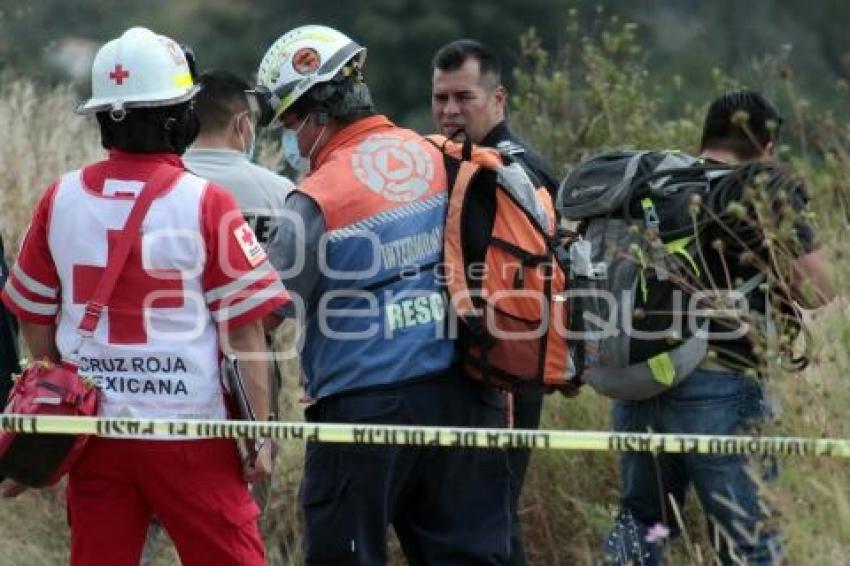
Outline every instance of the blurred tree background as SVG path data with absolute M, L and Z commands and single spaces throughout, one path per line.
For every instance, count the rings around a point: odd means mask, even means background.
M 430 129 L 429 106 L 430 59 L 434 51 L 445 42 L 464 36 L 482 40 L 496 49 L 510 70 L 522 61 L 518 37 L 533 26 L 543 48 L 553 52 L 566 38 L 572 8 L 578 11 L 581 30 L 590 34 L 598 23 L 597 8 L 637 24 L 637 39 L 643 48 L 642 65 L 653 68 L 654 76 L 676 78 L 682 86 L 664 100 L 670 112 L 678 112 L 686 100 L 702 100 L 715 83 L 713 68 L 753 85 L 754 62 L 782 49 L 788 50 L 786 73 L 798 69 L 797 83 L 805 86 L 805 95 L 822 105 L 835 102 L 835 82 L 850 79 L 850 37 L 843 27 L 850 18 L 850 3 L 839 0 L 717 0 L 709 3 L 697 0 L 490 0 L 434 0 L 425 3 L 414 0 L 351 0 L 345 3 L 310 0 L 137 0 L 130 2 L 111 0 L 36 0 L 28 2 L 0 0 L 0 68 L 43 81 L 58 82 L 86 67 L 79 62 L 97 46 L 132 25 L 144 25 L 195 47 L 202 68 L 225 68 L 251 78 L 265 49 L 283 32 L 301 24 L 320 23 L 337 27 L 369 48 L 368 78 L 379 107 L 402 124 L 422 129 Z M 87 95 L 87 79 L 81 80 L 79 97 Z M 515 86 L 508 71 L 508 86 Z

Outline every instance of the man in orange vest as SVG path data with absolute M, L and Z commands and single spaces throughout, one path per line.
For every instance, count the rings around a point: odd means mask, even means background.
M 266 93 L 265 122 L 279 121 L 283 124 L 282 147 L 289 164 L 307 175 L 285 203 L 294 221 L 280 224 L 268 252 L 299 309 L 278 310 L 280 317 L 300 314 L 305 326 L 302 362 L 306 391 L 311 403 L 306 412 L 308 421 L 476 427 L 497 427 L 501 419 L 501 400 L 498 391 L 462 377 L 455 367 L 455 347 L 446 329 L 447 305 L 436 269 L 441 258 L 447 198 L 447 179 L 441 153 L 415 132 L 398 127 L 376 112 L 362 74 L 366 50 L 338 31 L 322 26 L 304 26 L 286 33 L 269 48 L 258 70 L 259 91 Z M 505 452 L 493 449 L 381 446 L 308 443 L 300 498 L 305 518 L 306 564 L 382 564 L 387 562 L 386 531 L 391 523 L 411 564 L 505 564 L 509 554 L 508 473 Z

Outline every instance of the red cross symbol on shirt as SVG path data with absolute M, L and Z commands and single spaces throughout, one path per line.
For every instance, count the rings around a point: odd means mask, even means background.
M 145 328 L 145 308 L 181 308 L 184 304 L 183 285 L 179 270 L 171 269 L 147 270 L 142 266 L 141 255 L 141 233 L 136 238 L 127 261 L 120 275 L 106 310 L 109 327 L 109 343 L 114 344 L 143 344 L 147 342 L 147 334 Z M 105 267 L 87 265 L 73 265 L 73 303 L 84 304 L 91 299 Z M 108 253 L 110 261 L 118 245 L 118 240 L 122 234 L 122 230 L 108 230 Z M 151 296 L 154 292 L 162 293 L 164 296 Z
M 129 77 L 129 72 L 123 68 L 121 64 L 116 64 L 114 70 L 109 73 L 109 78 L 115 81 L 117 85 L 122 85 L 124 80 Z
M 255 238 L 253 232 L 247 225 L 242 228 L 241 237 L 242 241 L 247 245 L 253 245 L 255 242 Z

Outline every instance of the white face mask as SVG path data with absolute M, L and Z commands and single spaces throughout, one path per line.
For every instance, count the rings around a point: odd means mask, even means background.
M 295 130 L 284 127 L 281 138 L 281 147 L 283 155 L 286 160 L 299 174 L 309 172 L 311 164 L 311 159 L 313 154 L 327 131 L 327 124 L 323 125 L 321 130 L 315 139 L 307 155 L 302 157 L 298 142 L 298 135 L 310 117 L 308 114 L 304 119 L 297 129 Z
M 240 133 L 240 141 L 243 146 L 242 150 L 245 155 L 249 161 L 253 160 L 255 149 L 256 139 L 256 135 L 253 123 L 250 113 L 246 113 L 248 126 L 250 129 L 250 141 L 246 144 L 242 138 Z
M 303 128 L 309 116 L 306 116 L 297 129 L 283 128 L 281 138 L 281 149 L 284 158 L 295 171 L 299 174 L 305 172 L 309 169 L 309 158 L 301 155 L 298 139 L 298 135 Z

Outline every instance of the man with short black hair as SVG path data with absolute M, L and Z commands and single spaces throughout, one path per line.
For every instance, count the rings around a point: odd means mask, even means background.
M 432 87 L 432 117 L 443 135 L 453 139 L 462 134 L 475 144 L 495 148 L 519 161 L 541 185 L 546 187 L 554 198 L 559 183 L 551 173 L 541 156 L 511 130 L 506 119 L 507 90 L 502 83 L 502 63 L 491 49 L 476 41 L 469 39 L 460 39 L 447 44 L 438 50 L 432 61 L 433 80 Z
M 282 212 L 287 195 L 295 188 L 290 180 L 252 162 L 256 139 L 256 117 L 252 112 L 248 97 L 254 96 L 247 82 L 231 72 L 220 70 L 204 72 L 199 79 L 201 89 L 194 99 L 195 111 L 198 116 L 200 127 L 198 136 L 183 158 L 189 170 L 222 186 L 233 194 L 246 221 L 253 230 L 260 244 L 265 248 L 272 236 L 278 217 Z M 279 366 L 275 357 L 269 365 L 273 386 L 270 399 L 271 419 L 277 416 L 277 398 L 283 382 Z M 271 347 L 272 337 L 267 335 L 267 344 Z
M 459 39 L 439 48 L 433 59 L 432 116 L 442 134 L 450 138 L 464 136 L 475 144 L 495 148 L 522 164 L 533 180 L 546 188 L 552 197 L 557 193 L 558 183 L 540 156 L 512 132 L 506 120 L 505 111 L 508 94 L 501 80 L 502 65 L 499 59 L 489 48 L 472 39 Z M 531 453 L 529 448 L 509 449 L 509 463 L 511 471 L 511 508 L 512 514 L 511 559 L 509 564 L 518 565 L 526 564 L 518 509 L 520 496 Z M 534 429 L 539 428 L 544 392 L 530 390 L 512 396 L 512 423 L 515 428 Z M 494 203 L 484 203 L 478 210 L 490 211 L 495 215 Z
M 733 163 L 763 159 L 774 156 L 782 119 L 777 109 L 763 96 L 757 92 L 744 90 L 731 92 L 715 100 L 709 108 L 705 118 L 700 145 L 700 151 L 705 158 L 716 162 Z
M 249 85 L 241 78 L 227 71 L 210 71 L 202 74 L 199 81 L 202 87 L 195 99 L 195 108 L 200 124 L 199 135 L 183 158 L 188 168 L 199 175 L 213 181 L 227 189 L 234 195 L 246 220 L 252 228 L 261 244 L 265 246 L 271 237 L 276 218 L 283 207 L 286 197 L 294 186 L 288 179 L 252 162 L 256 137 L 255 117 L 251 113 L 247 97 L 254 95 L 247 93 Z
M 753 207 L 746 194 L 750 187 L 758 190 L 770 217 L 790 214 L 794 234 L 788 242 L 774 241 L 774 250 L 783 247 L 789 254 L 790 284 L 787 289 L 776 285 L 770 275 L 778 270 L 770 249 L 764 246 L 766 230 L 774 218 L 756 222 L 754 213 L 739 219 L 717 220 L 700 228 L 701 254 L 701 282 L 706 289 L 735 293 L 743 282 L 765 277 L 766 283 L 744 294 L 750 312 L 763 321 L 775 316 L 776 306 L 771 307 L 771 299 L 819 307 L 833 296 L 827 264 L 805 215 L 808 199 L 804 186 L 786 173 L 774 160 L 781 118 L 771 103 L 759 93 L 744 90 L 727 93 L 712 102 L 705 119 L 700 151 L 705 164 L 735 166 L 738 178 L 727 198 Z M 665 540 L 680 533 L 673 505 L 683 509 L 687 488 L 693 484 L 708 519 L 717 557 L 721 563 L 773 564 L 781 561 L 781 537 L 759 495 L 759 488 L 746 456 L 735 454 L 657 454 L 621 453 L 622 509 L 605 544 L 606 560 L 618 564 L 660 564 Z M 679 384 L 654 397 L 639 401 L 615 401 L 612 418 L 615 431 L 718 435 L 723 436 L 753 432 L 771 413 L 761 382 L 765 368 L 763 341 L 769 330 L 748 332 L 731 339 L 732 331 L 741 327 L 740 319 L 710 319 L 709 356 Z M 773 479 L 778 473 L 775 458 L 764 458 L 761 479 Z

